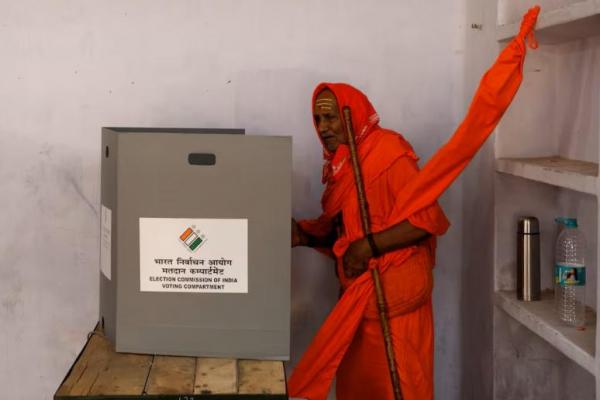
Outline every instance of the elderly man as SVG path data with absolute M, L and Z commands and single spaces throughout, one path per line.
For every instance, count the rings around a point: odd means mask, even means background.
M 535 41 L 532 34 L 540 9 L 534 6 L 525 16 L 519 33 L 502 52 L 496 62 L 484 76 L 464 120 L 451 138 L 420 171 L 416 165 L 417 157 L 408 142 L 397 133 L 380 127 L 378 115 L 365 95 L 347 84 L 320 84 L 314 91 L 312 104 L 315 127 L 323 148 L 324 161 L 323 182 L 326 186 L 322 198 L 323 213 L 316 220 L 292 221 L 292 246 L 307 245 L 327 252 L 335 258 L 343 295 L 315 337 L 290 378 L 288 387 L 291 396 L 320 400 L 326 399 L 332 379 L 337 372 L 337 400 L 394 399 L 382 332 L 379 324 L 373 283 L 366 269 L 377 269 L 380 273 L 387 306 L 387 316 L 391 333 L 391 345 L 396 363 L 392 367 L 399 375 L 402 394 L 405 400 L 433 400 L 433 332 L 431 294 L 432 290 L 432 269 L 435 258 L 435 237 L 445 233 L 449 224 L 436 200 L 463 170 L 494 129 L 514 97 L 521 83 L 527 42 L 535 48 Z M 373 234 L 365 236 L 361 224 L 361 217 L 349 148 L 346 144 L 346 127 L 341 115 L 346 106 L 351 112 L 358 160 L 361 167 Z
M 292 246 L 302 245 L 320 248 L 331 248 L 335 241 L 345 238 L 351 243 L 337 266 L 338 276 L 343 290 L 349 287 L 357 277 L 367 269 L 367 261 L 373 258 L 383 272 L 382 277 L 383 287 L 387 302 L 389 321 L 394 339 L 394 345 L 411 366 L 411 377 L 403 376 L 403 391 L 411 390 L 419 394 L 418 398 L 431 398 L 433 385 L 433 331 L 431 298 L 435 243 L 435 237 L 444 233 L 448 227 L 448 222 L 438 204 L 434 203 L 401 221 L 396 221 L 395 200 L 404 187 L 418 172 L 417 158 L 411 146 L 400 134 L 380 127 L 378 115 L 365 95 L 352 86 L 344 84 L 320 84 L 315 91 L 313 105 L 314 124 L 323 147 L 325 161 L 323 181 L 327 185 L 322 199 L 323 213 L 317 220 L 293 221 Z M 337 395 L 339 399 L 381 399 L 394 398 L 390 383 L 383 337 L 379 321 L 375 296 L 371 296 L 358 331 L 340 364 L 337 376 Z M 365 238 L 361 228 L 360 215 L 346 134 L 340 112 L 345 105 L 351 108 L 356 134 L 356 142 L 374 234 L 369 238 Z

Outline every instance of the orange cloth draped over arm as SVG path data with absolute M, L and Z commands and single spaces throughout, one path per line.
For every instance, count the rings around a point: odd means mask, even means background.
M 539 7 L 533 7 L 524 17 L 519 33 L 501 53 L 494 64 L 483 77 L 469 109 L 466 117 L 452 137 L 432 158 L 424 167 L 404 188 L 396 200 L 395 211 L 395 221 L 399 222 L 432 204 L 458 176 L 492 132 L 514 97 L 521 83 L 523 66 L 526 53 L 526 40 L 530 38 L 539 13 Z M 346 291 L 317 333 L 310 346 L 296 367 L 288 383 L 289 394 L 293 397 L 300 397 L 312 400 L 323 400 L 327 398 L 328 392 L 335 373 L 363 317 L 368 300 L 373 294 L 373 284 L 369 272 L 358 277 Z M 334 244 L 334 252 L 338 257 L 342 256 L 350 243 L 343 239 Z M 376 268 L 377 262 L 369 262 L 369 268 Z M 402 360 L 402 354 L 396 354 L 397 360 Z
M 323 214 L 316 219 L 302 220 L 297 222 L 299 226 L 305 233 L 318 238 L 324 238 L 328 236 L 331 232 L 335 228 L 332 221 Z M 330 248 L 314 247 L 319 252 L 330 257 L 335 258 L 334 254 Z

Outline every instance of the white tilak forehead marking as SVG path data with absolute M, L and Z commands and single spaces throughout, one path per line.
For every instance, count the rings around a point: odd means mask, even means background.
M 315 103 L 316 107 L 323 110 L 332 110 L 335 103 L 335 99 L 317 99 Z
M 326 98 L 324 99 L 317 99 L 315 103 L 317 104 L 326 103 L 332 104 L 336 101 L 333 99 Z

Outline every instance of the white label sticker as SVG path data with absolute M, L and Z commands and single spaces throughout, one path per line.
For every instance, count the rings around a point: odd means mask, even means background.
M 139 218 L 140 244 L 140 290 L 147 292 L 227 293 L 248 293 L 248 224 L 247 219 L 198 219 L 176 218 Z
M 112 221 L 112 213 L 110 209 L 102 205 L 101 210 L 101 230 L 100 234 L 101 238 L 100 253 L 100 267 L 102 272 L 106 277 L 107 279 L 111 280 L 111 243 Z

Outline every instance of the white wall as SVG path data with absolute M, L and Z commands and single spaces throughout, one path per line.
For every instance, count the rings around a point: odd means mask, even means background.
M 101 126 L 245 127 L 249 134 L 288 134 L 294 136 L 294 214 L 301 218 L 319 213 L 321 159 L 319 145 L 313 133 L 310 111 L 310 91 L 319 80 L 348 81 L 365 90 L 380 113 L 384 126 L 402 131 L 425 161 L 452 132 L 464 110 L 463 69 L 465 42 L 465 12 L 463 2 L 383 1 L 206 1 L 0 1 L 0 193 L 0 273 L 0 384 L 7 399 L 50 399 L 98 317 L 98 271 L 99 144 Z M 471 353 L 464 350 L 464 330 L 475 329 L 473 323 L 460 322 L 472 307 L 460 293 L 474 281 L 463 273 L 463 230 L 463 178 L 445 194 L 441 202 L 454 225 L 440 242 L 436 272 L 436 390 L 442 399 L 462 399 L 463 372 Z M 337 296 L 337 287 L 328 261 L 309 250 L 297 249 L 293 257 L 293 359 L 295 363 Z
M 460 321 L 462 329 L 460 350 L 463 358 L 462 368 L 460 373 L 461 391 L 461 399 L 475 400 L 492 398 L 492 337 L 493 247 L 493 220 L 494 145 L 492 136 L 485 144 L 463 174 L 463 260 Z M 464 106 L 468 105 L 482 75 L 494 61 L 499 52 L 499 47 L 495 39 L 496 13 L 496 0 L 467 0 L 466 13 L 465 55 L 464 80 L 465 85 Z

